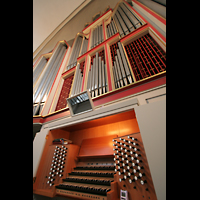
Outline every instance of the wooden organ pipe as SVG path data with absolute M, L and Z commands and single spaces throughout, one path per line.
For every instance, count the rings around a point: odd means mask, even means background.
M 123 37 L 123 36 L 128 34 L 134 30 L 138 28 L 142 25 L 142 23 L 131 11 L 126 4 L 127 3 L 121 2 L 118 7 L 117 10 L 114 15 L 114 19 L 116 23 L 119 30 L 120 36 Z
M 113 71 L 113 75 L 115 84 L 115 88 L 119 88 L 127 85 L 131 83 L 133 83 L 133 78 L 131 74 L 130 68 L 129 68 L 127 59 L 126 58 L 125 53 L 123 50 L 122 45 L 119 41 L 118 43 L 112 45 L 111 48 L 112 54 L 111 52 L 113 63 L 113 68 L 112 66 Z
M 88 73 L 88 77 L 87 88 L 91 93 L 91 97 L 95 97 L 105 93 L 108 91 L 107 81 L 106 76 L 107 78 L 106 71 L 106 65 L 104 64 L 104 60 L 102 60 L 102 57 L 98 55 L 100 54 L 97 51 L 93 60 L 93 64 L 91 64 L 91 67 Z

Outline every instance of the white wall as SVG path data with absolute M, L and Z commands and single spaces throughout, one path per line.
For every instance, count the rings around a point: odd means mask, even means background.
M 150 103 L 146 104 L 136 107 L 135 108 L 135 112 L 143 142 L 148 162 L 156 193 L 157 197 L 157 200 L 166 200 L 166 99 L 163 100 L 157 101 Z

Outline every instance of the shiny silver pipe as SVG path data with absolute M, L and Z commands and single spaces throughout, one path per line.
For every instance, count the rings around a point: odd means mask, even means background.
M 58 54 L 58 59 L 57 59 L 53 68 L 52 72 L 48 78 L 48 79 L 45 86 L 44 87 L 43 92 L 42 90 L 41 96 L 42 102 L 46 101 L 46 99 L 49 93 L 50 89 L 51 88 L 55 78 L 57 74 L 59 68 L 63 59 L 64 55 L 66 51 L 66 48 L 63 46 L 59 55 Z
M 112 21 L 112 26 L 114 30 L 114 33 L 117 33 L 117 31 L 113 18 Z
M 135 28 L 139 28 L 142 24 L 138 18 L 137 20 L 137 18 L 130 10 L 126 4 L 123 3 L 119 5 L 121 5 L 121 6 L 124 10 L 128 17 L 135 27 Z
M 46 70 L 42 78 L 38 84 L 37 87 L 34 88 L 33 95 L 34 93 L 33 97 L 38 95 L 38 93 L 41 89 L 41 88 L 43 85 L 45 81 L 47 76 L 48 76 L 49 72 L 51 69 L 57 57 L 57 56 L 59 53 L 61 49 L 61 47 L 60 49 L 61 45 L 60 43 L 58 47 L 50 59 Z
M 119 12 L 121 16 L 124 21 L 124 22 L 127 26 L 129 30 L 129 32 L 131 32 L 136 29 L 134 27 L 133 24 L 130 22 L 129 17 L 128 19 L 124 12 L 119 5 L 118 9 L 118 13 Z
M 77 60 L 77 58 L 79 54 L 82 42 L 82 38 L 79 36 L 78 35 L 76 46 L 75 44 L 75 49 L 74 54 L 71 65 L 70 69 L 71 67 L 72 69 L 73 65 L 74 67 Z
M 74 96 L 75 88 L 77 80 L 78 72 L 79 67 L 80 69 L 80 63 L 77 64 L 79 65 L 77 65 L 75 74 L 72 88 L 71 97 Z
M 94 87 L 95 91 L 95 96 L 99 95 L 98 94 L 98 52 L 96 52 L 96 58 L 95 63 L 96 61 L 95 68 L 95 89 Z
M 123 63 L 127 77 L 129 81 L 129 83 L 130 83 L 134 82 L 132 81 L 132 77 L 129 66 L 128 67 L 128 62 L 126 58 L 125 53 L 123 50 L 122 45 L 120 42 L 118 42 L 119 50 L 121 56 L 123 61 Z
M 110 36 L 109 30 L 108 29 L 108 25 L 106 28 L 107 38 L 111 37 Z
M 77 74 L 78 72 L 77 77 L 77 82 L 76 83 L 74 95 L 76 95 L 78 91 L 80 81 L 81 77 L 81 69 L 78 69 Z
M 122 77 L 124 81 L 125 85 L 129 84 L 128 83 L 126 78 L 126 74 L 125 73 L 124 68 L 121 57 L 119 51 L 119 49 L 117 49 L 117 56 L 119 61 L 119 65 L 122 73 Z
M 120 82 L 119 73 L 117 68 L 116 61 L 114 61 L 114 66 L 116 78 L 117 84 L 117 88 L 120 88 L 121 87 Z M 122 84 L 122 86 L 123 86 L 123 85 Z
M 79 41 L 80 41 L 77 46 L 76 51 L 75 58 L 74 59 L 74 63 L 76 63 L 78 57 L 79 57 L 81 45 L 82 43 L 82 39 L 84 39 L 79 36 Z M 75 65 L 74 64 L 74 66 L 75 66 Z
M 115 14 L 117 17 L 122 28 L 125 35 L 127 35 L 129 32 L 123 20 L 120 15 L 118 9 Z
M 75 54 L 74 56 L 76 48 L 78 41 L 79 36 L 77 36 L 76 41 L 74 43 L 73 49 L 72 49 L 70 58 L 68 63 L 67 70 L 71 68 L 71 66 L 74 62 L 73 63 L 74 58 Z
M 101 42 L 101 24 L 99 27 L 99 45 Z
M 111 23 L 109 25 L 110 28 L 111 36 L 114 35 L 114 31 L 112 30 Z
M 51 72 L 53 69 L 53 67 L 55 63 L 58 58 L 58 54 L 59 56 L 61 49 L 61 47 L 60 44 L 54 56 L 43 77 L 39 84 L 39 85 L 35 91 L 33 97 L 33 103 L 37 103 L 34 101 L 36 101 L 39 94 L 40 94 L 44 87 L 50 74 L 51 74 Z M 41 96 L 39 100 L 40 102 L 41 98 Z
M 97 29 L 95 27 L 94 34 L 94 48 L 96 46 L 97 40 Z
M 91 70 L 89 70 L 88 73 L 88 77 L 87 88 L 89 91 L 90 93 L 91 89 L 90 87 L 91 83 L 90 85 L 91 81 Z M 92 66 L 91 65 L 91 67 L 92 67 Z
M 107 78 L 106 65 L 107 64 L 104 64 L 104 68 L 105 78 L 105 93 L 108 92 L 108 87 Z
M 123 31 L 120 24 L 119 25 L 118 17 L 117 19 L 116 15 L 114 15 L 114 19 L 117 25 L 119 32 L 120 36 L 122 36 L 123 38 L 124 34 Z
M 33 86 L 39 77 L 45 66 L 47 62 L 48 61 L 44 58 L 46 57 L 42 57 L 42 61 L 41 59 L 40 63 L 37 64 L 39 65 L 37 65 L 35 70 L 34 68 L 33 75 Z
M 112 69 L 113 73 L 114 81 L 115 88 L 118 88 L 117 81 L 116 72 L 115 71 L 115 67 L 113 65 Z
M 110 28 L 110 26 L 109 24 L 107 28 L 108 32 L 108 39 L 111 35 Z
M 96 59 L 94 56 L 93 60 L 93 64 L 92 75 L 92 83 L 91 96 L 94 97 L 95 81 L 95 67 L 96 63 Z
M 113 20 L 112 22 L 111 20 L 110 25 L 113 35 L 115 34 L 115 30 L 113 26 Z
M 100 43 L 103 42 L 103 33 L 102 24 L 100 27 Z
M 105 86 L 106 88 L 105 81 L 105 71 L 104 66 L 104 62 L 102 59 L 101 63 L 102 71 L 102 92 L 104 95 L 105 91 Z
M 88 43 L 88 39 L 85 39 L 85 44 L 84 53 L 83 54 L 87 52 Z
M 118 58 L 119 57 L 115 56 L 116 64 L 118 73 L 121 86 L 124 86 L 123 81 L 123 79 L 121 69 L 119 65 Z
M 82 55 L 84 50 L 84 44 L 85 46 L 84 42 L 85 44 L 85 38 L 83 36 L 82 46 L 80 51 L 80 55 Z
M 102 69 L 101 64 L 101 57 L 99 57 L 99 61 L 98 70 L 99 73 L 97 74 L 99 75 L 98 79 L 99 85 L 98 84 L 99 91 L 99 95 L 103 94 L 102 93 L 102 75 L 101 70 L 102 72 L 101 67 Z

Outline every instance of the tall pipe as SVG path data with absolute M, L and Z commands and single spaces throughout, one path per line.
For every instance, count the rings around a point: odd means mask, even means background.
M 115 88 L 118 88 L 117 81 L 116 73 L 115 68 L 114 66 L 112 67 L 114 80 Z
M 113 21 L 111 21 L 110 25 L 113 31 L 113 34 L 117 33 L 116 32 L 114 28 Z
M 99 77 L 98 79 L 99 83 L 98 87 L 99 89 L 99 93 L 101 96 L 102 92 L 102 75 L 101 70 L 102 72 L 101 67 L 101 57 L 99 57 L 99 62 L 98 69 L 99 75 L 98 73 Z
M 121 72 L 118 72 L 118 67 L 117 69 L 116 61 L 114 61 L 114 66 L 116 77 L 118 88 L 122 87 L 121 86 L 120 83 L 120 78 L 119 73 Z M 123 86 L 123 85 L 122 84 L 122 86 Z
M 121 86 L 124 86 L 123 81 L 123 79 L 121 69 L 119 65 L 119 64 L 117 56 L 115 56 L 116 64 L 118 73 Z
M 117 57 L 119 61 L 120 66 L 119 64 L 119 66 L 121 70 L 122 73 L 122 77 L 126 86 L 128 83 L 126 77 L 126 76 L 123 65 L 119 52 L 119 49 L 117 49 Z
M 35 93 L 34 91 L 33 102 L 33 103 L 37 103 L 35 101 L 37 100 L 37 102 L 40 101 L 41 97 L 41 94 L 39 99 L 38 101 L 37 99 L 39 95 L 39 93 L 40 95 L 42 91 L 46 84 L 48 78 L 53 70 L 53 66 L 55 65 L 55 61 L 56 63 L 58 59 L 58 54 L 59 56 L 61 49 L 61 47 L 60 44 L 56 52 L 55 53 L 54 57 L 51 61 L 51 62 L 46 71 L 42 79 L 39 84 L 39 85 L 37 89 Z
M 130 33 L 131 32 L 136 29 L 134 27 L 132 24 L 125 14 L 123 10 L 122 10 L 120 6 L 118 7 L 118 11 L 122 18 L 127 27 L 128 27 Z
M 41 101 L 46 101 L 45 97 L 46 99 L 48 95 L 51 87 L 56 76 L 59 68 L 63 59 L 64 55 L 66 51 L 66 49 L 64 45 L 61 50 L 61 52 L 59 56 L 58 61 L 55 65 L 56 66 L 53 71 L 50 77 L 49 77 L 46 89 L 46 91 L 44 91 L 42 96 L 45 96 L 42 98 L 45 98 Z
M 94 96 L 94 91 L 95 87 L 94 89 L 95 85 L 95 69 L 96 61 L 95 63 L 96 59 L 94 56 L 93 61 L 93 67 L 92 80 L 92 94 L 91 92 L 93 98 Z
M 75 89 L 78 77 L 78 70 L 80 67 L 80 63 L 77 64 L 79 65 L 77 65 L 75 74 L 72 88 L 71 96 L 74 96 L 75 92 Z
M 120 15 L 118 9 L 115 14 L 117 17 L 121 26 L 122 26 L 123 31 L 126 36 L 129 32 L 126 26 L 126 25 L 122 19 Z
M 104 64 L 104 68 L 105 78 L 105 89 L 106 91 L 104 92 L 108 92 L 108 88 L 107 77 L 106 79 L 107 75 L 106 68 L 106 64 Z
M 98 52 L 96 52 L 96 58 L 95 62 L 96 60 L 95 69 L 95 96 L 99 95 L 98 94 Z
M 123 31 L 120 24 L 119 25 L 118 17 L 117 19 L 116 15 L 114 15 L 114 19 L 117 25 L 120 35 L 121 36 L 123 37 L 124 35 Z
M 104 62 L 102 59 L 101 63 L 102 69 L 102 92 L 104 95 L 105 91 L 105 86 L 106 88 L 105 81 L 105 73 L 104 66 Z
M 123 63 L 127 77 L 130 83 L 134 82 L 132 80 L 132 78 L 129 66 L 128 67 L 128 62 L 126 58 L 125 53 L 122 48 L 122 45 L 119 41 L 118 43 L 119 49 L 121 57 L 122 57 Z
M 142 24 L 138 18 L 137 20 L 137 18 L 130 10 L 126 4 L 122 3 L 121 5 L 123 9 L 124 7 L 125 12 L 133 24 L 134 24 L 135 28 L 139 28 Z

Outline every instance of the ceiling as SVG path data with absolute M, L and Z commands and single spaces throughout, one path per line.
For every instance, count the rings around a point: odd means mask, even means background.
M 82 4 L 85 0 L 33 0 L 33 53 L 37 48 L 49 35 L 56 27 L 74 11 L 78 6 Z
M 33 3 L 36 2 L 36 4 L 33 8 L 33 53 L 33 65 L 41 55 L 52 51 L 58 41 L 65 40 L 71 47 L 75 37 L 77 33 L 82 31 L 86 23 L 92 23 L 92 17 L 100 12 L 103 14 L 108 6 L 113 9 L 116 5 L 119 0 L 33 0 Z M 67 12 L 67 8 L 70 10 Z

